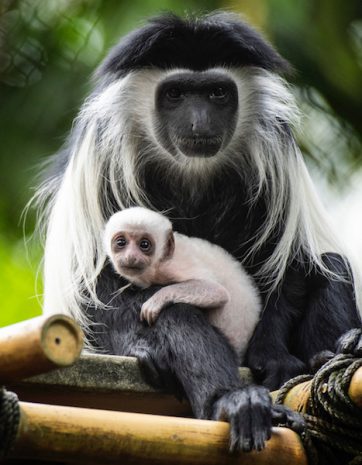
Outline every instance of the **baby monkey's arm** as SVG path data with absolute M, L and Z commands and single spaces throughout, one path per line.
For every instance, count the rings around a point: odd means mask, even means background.
M 164 307 L 170 304 L 177 303 L 187 303 L 202 308 L 216 308 L 221 307 L 227 303 L 229 299 L 229 295 L 226 289 L 216 282 L 204 279 L 193 279 L 169 285 L 162 288 L 144 303 L 141 309 L 140 318 L 146 320 L 149 325 L 153 324 L 156 320 L 159 314 Z

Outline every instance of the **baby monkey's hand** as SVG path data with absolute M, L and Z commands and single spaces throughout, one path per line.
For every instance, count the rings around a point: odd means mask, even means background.
M 162 309 L 166 304 L 166 303 L 163 299 L 159 298 L 158 293 L 156 293 L 143 304 L 141 309 L 140 316 L 141 321 L 146 320 L 149 326 L 153 325 L 156 321 Z

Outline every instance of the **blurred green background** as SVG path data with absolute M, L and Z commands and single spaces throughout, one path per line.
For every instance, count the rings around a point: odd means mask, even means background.
M 0 280 L 1 298 L 0 327 L 41 313 L 41 278 L 37 278 L 42 253 L 38 238 L 32 239 L 35 215 L 32 210 L 27 216 L 25 224 L 21 219 L 22 211 L 34 192 L 42 161 L 60 148 L 80 105 L 90 88 L 89 79 L 96 66 L 121 35 L 138 26 L 148 16 L 168 9 L 181 14 L 189 12 L 206 12 L 219 8 L 239 12 L 270 39 L 297 70 L 292 78 L 297 98 L 305 115 L 301 132 L 298 137 L 308 163 L 321 184 L 343 195 L 359 172 L 362 164 L 361 136 L 362 122 L 361 112 L 362 94 L 362 2 L 358 0 L 250 0 L 228 1 L 205 0 L 201 1 L 134 0 L 130 2 L 118 0 L 0 0 L 0 135 Z

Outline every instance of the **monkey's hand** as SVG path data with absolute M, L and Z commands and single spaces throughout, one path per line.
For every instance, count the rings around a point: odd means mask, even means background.
M 288 427 L 299 434 L 303 432 L 306 426 L 303 417 L 299 414 L 282 405 L 272 405 L 271 398 L 267 389 L 260 386 L 251 385 L 240 389 L 229 392 L 220 398 L 214 405 L 213 420 L 224 420 L 230 422 L 230 451 L 239 450 L 246 452 L 253 450 L 261 451 L 265 447 L 265 443 L 271 436 L 272 426 L 279 426 Z
M 340 337 L 337 344 L 337 353 L 351 354 L 357 357 L 362 357 L 362 328 L 354 328 L 349 331 Z
M 155 323 L 162 309 L 167 305 L 168 301 L 162 298 L 162 294 L 158 291 L 143 304 L 141 308 L 140 317 L 141 321 L 145 319 L 150 326 Z
M 251 385 L 227 393 L 217 400 L 214 406 L 212 418 L 215 420 L 224 420 L 230 422 L 230 451 L 238 450 L 247 451 L 255 450 L 260 451 L 265 447 L 265 442 L 271 437 L 272 419 L 272 404 L 268 389 L 260 386 Z
M 326 350 L 320 352 L 314 355 L 309 362 L 310 369 L 311 373 L 315 373 L 326 363 L 330 360 L 336 355 L 341 354 L 350 354 L 357 357 L 362 357 L 362 328 L 355 328 L 350 330 L 344 334 L 338 339 L 336 347 L 336 353 Z

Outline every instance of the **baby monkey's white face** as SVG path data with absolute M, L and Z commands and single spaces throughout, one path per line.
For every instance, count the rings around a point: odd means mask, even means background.
M 140 207 L 132 207 L 115 213 L 108 221 L 105 228 L 103 237 L 105 250 L 116 272 L 137 286 L 144 288 L 154 284 L 164 284 L 164 279 L 161 266 L 173 256 L 175 242 L 171 224 L 168 219 L 156 212 Z
M 154 259 L 155 253 L 155 241 L 151 234 L 145 231 L 118 231 L 113 237 L 111 242 L 112 258 L 113 265 L 118 273 L 138 285 L 145 284 L 143 282 L 142 275 L 145 270 L 149 269 Z

